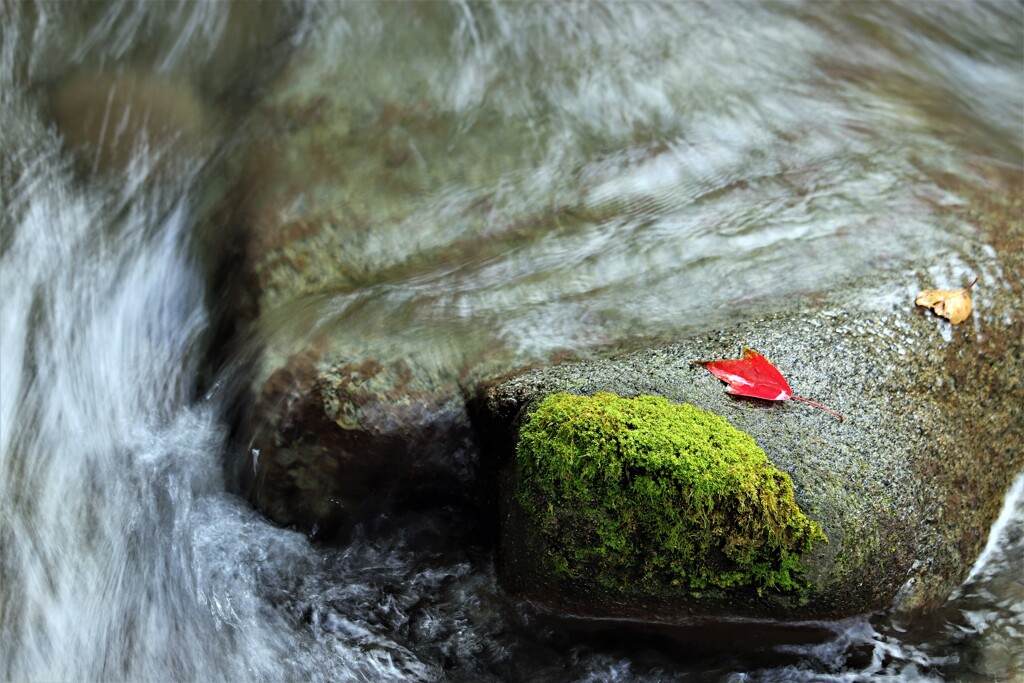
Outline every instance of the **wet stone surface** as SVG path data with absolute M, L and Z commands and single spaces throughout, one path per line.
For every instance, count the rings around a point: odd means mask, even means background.
M 476 457 L 462 395 L 454 380 L 424 370 L 403 358 L 330 364 L 308 349 L 291 357 L 268 377 L 250 412 L 249 432 L 250 458 L 241 471 L 243 488 L 249 492 L 255 504 L 277 523 L 301 528 L 320 540 L 344 539 L 354 523 L 370 519 L 395 506 L 469 504 L 475 499 Z
M 506 583 L 516 591 L 556 610 L 593 616 L 677 618 L 714 614 L 795 619 L 837 618 L 889 607 L 894 602 L 909 610 L 935 607 L 959 583 L 983 544 L 1009 482 L 1024 463 L 1020 445 L 1024 436 L 1024 344 L 1020 343 L 1024 320 L 1008 302 L 980 314 L 996 323 L 954 330 L 947 341 L 938 321 L 908 306 L 882 314 L 836 303 L 822 310 L 773 317 L 663 347 L 607 359 L 567 363 L 532 370 L 494 385 L 480 393 L 477 415 L 486 458 L 493 458 L 498 487 L 502 569 Z M 778 467 L 792 476 L 797 501 L 809 518 L 819 521 L 830 542 L 818 545 L 804 557 L 811 586 L 807 593 L 795 595 L 709 590 L 686 594 L 609 593 L 585 580 L 566 581 L 554 573 L 515 499 L 514 451 L 519 424 L 541 398 L 557 391 L 585 395 L 609 390 L 625 396 L 655 395 L 709 409 L 752 436 Z M 727 397 L 724 385 L 692 361 L 736 356 L 743 345 L 758 349 L 782 370 L 797 393 L 827 402 L 846 416 L 845 422 L 796 402 L 773 404 Z
M 574 120 L 558 86 L 536 93 L 523 82 L 496 80 L 468 120 L 457 97 L 419 77 L 436 72 L 460 79 L 468 66 L 442 36 L 460 21 L 446 9 L 387 7 L 370 32 L 301 52 L 267 91 L 247 124 L 255 142 L 230 161 L 232 184 L 221 218 L 244 236 L 232 253 L 229 315 L 240 321 L 252 363 L 249 406 L 239 431 L 241 488 L 271 520 L 333 540 L 400 500 L 436 506 L 454 499 L 478 516 L 503 500 L 502 524 L 510 520 L 507 456 L 523 409 L 552 391 L 651 393 L 713 409 L 755 437 L 774 462 L 794 478 L 798 502 L 832 539 L 810 557 L 815 592 L 809 600 L 708 594 L 666 610 L 669 617 L 717 609 L 744 616 L 830 617 L 885 607 L 905 584 L 904 605 L 932 606 L 969 565 L 1019 458 L 1020 334 L 1020 175 L 991 160 L 959 161 L 943 139 L 924 136 L 914 151 L 891 143 L 930 128 L 930 114 L 905 103 L 876 138 L 835 136 L 821 115 L 781 136 L 793 163 L 765 166 L 747 161 L 781 154 L 772 145 L 717 157 L 712 146 L 686 145 L 684 117 L 653 128 L 596 132 Z M 784 370 L 797 392 L 849 415 L 842 426 L 803 405 L 764 406 L 733 402 L 693 360 L 737 355 L 742 344 L 758 349 Z M 963 286 L 976 274 L 975 315 L 956 329 L 911 305 L 918 289 Z M 516 528 L 501 527 L 506 580 L 518 590 L 549 591 L 540 600 L 571 611 L 592 598 L 584 589 L 558 606 L 552 585 L 529 557 L 513 560 Z M 524 364 L 610 356 L 609 348 L 646 351 L 612 361 L 585 361 L 539 370 L 503 384 L 492 379 Z M 534 99 L 568 118 L 529 119 L 510 105 Z M 414 61 L 388 47 L 430 27 Z M 638 611 L 641 604 L 609 597 L 592 611 L 616 615 Z M 560 66 L 530 62 L 538 77 L 558 82 Z M 366 8 L 338 9 L 357 26 Z M 770 104 L 771 94 L 753 88 L 748 95 Z M 488 484 L 500 479 L 504 490 L 487 498 Z M 562 52 L 541 36 L 535 49 Z M 473 396 L 474 433 L 463 395 Z
M 473 412 L 498 511 L 500 569 L 506 586 L 556 612 L 602 617 L 683 620 L 717 615 L 798 620 L 841 617 L 895 607 L 910 615 L 936 608 L 959 583 L 984 543 L 1008 485 L 1024 463 L 1024 324 L 1021 250 L 1014 249 L 1024 231 L 1019 174 L 988 169 L 977 184 L 958 183 L 942 220 L 967 223 L 978 229 L 976 237 L 961 244 L 963 260 L 990 284 L 974 298 L 973 316 L 958 328 L 913 305 L 913 277 L 888 278 L 824 297 L 815 305 L 658 347 L 613 356 L 537 367 L 492 382 L 477 392 Z M 819 521 L 830 540 L 805 555 L 811 587 L 806 593 L 792 595 L 723 590 L 677 593 L 639 590 L 633 593 L 609 591 L 587 580 L 569 581 L 552 569 L 549 554 L 516 501 L 515 451 L 519 426 L 541 399 L 558 391 L 589 396 L 603 390 L 630 396 L 650 394 L 712 410 L 755 438 L 774 464 L 792 476 L 797 501 L 809 518 Z M 798 402 L 773 403 L 729 397 L 722 383 L 693 361 L 739 356 L 742 346 L 758 349 L 780 368 L 797 394 L 822 401 L 846 416 L 844 423 Z M 928 271 L 935 272 L 948 265 L 937 261 Z

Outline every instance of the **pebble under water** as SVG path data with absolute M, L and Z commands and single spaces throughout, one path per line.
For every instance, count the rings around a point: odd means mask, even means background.
M 967 580 L 936 612 L 921 618 L 894 612 L 795 627 L 769 623 L 682 627 L 555 619 L 505 594 L 497 583 L 487 540 L 453 508 L 385 515 L 340 547 L 320 547 L 302 534 L 271 525 L 237 495 L 223 473 L 231 445 L 229 416 L 240 360 L 231 358 L 208 379 L 207 360 L 215 315 L 206 297 L 205 237 L 197 235 L 209 167 L 239 142 L 225 133 L 289 55 L 311 41 L 327 44 L 391 22 L 370 6 L 335 3 L 4 2 L 0 7 L 0 221 L 0 675 L 5 681 L 183 680 L 862 681 L 1015 680 L 1024 670 L 1024 472 L 1009 487 L 1002 513 Z M 686 27 L 689 13 L 722 30 L 744 14 L 768 36 L 799 26 L 803 40 L 842 41 L 871 26 L 902 47 L 888 51 L 840 41 L 836 68 L 883 69 L 882 60 L 908 60 L 904 74 L 941 73 L 946 81 L 917 83 L 935 136 L 1021 167 L 1024 23 L 1018 3 L 876 4 L 862 16 L 796 3 L 672 9 L 662 5 L 567 5 L 549 14 L 562 32 L 590 35 L 594 59 L 609 58 L 598 43 L 617 44 L 616 25 L 663 35 Z M 48 109 L 48 91 L 81 69 L 119 66 L 188 83 L 212 106 L 209 118 L 178 110 L 203 142 L 177 160 L 159 143 L 133 148 L 116 171 L 82 167 L 68 151 Z M 468 118 L 498 64 L 538 45 L 515 37 L 545 15 L 453 2 L 452 48 L 463 56 L 466 77 L 445 92 Z M 606 78 L 563 96 L 579 99 L 570 148 L 591 136 L 603 142 L 638 125 L 659 126 L 661 101 L 647 79 L 621 80 L 610 59 Z M 757 173 L 723 158 L 776 153 L 739 144 L 768 112 L 736 99 L 732 120 L 701 138 L 707 158 L 691 149 L 688 164 L 709 163 L 700 196 L 735 181 L 721 170 L 735 168 L 756 191 Z M 700 242 L 711 252 L 731 248 L 771 266 L 783 278 L 799 255 L 810 212 L 779 204 L 787 217 L 767 232 L 742 231 L 732 243 Z M 633 164 L 625 151 L 593 193 L 670 195 L 679 185 L 660 164 Z M 600 278 L 624 278 L 627 306 L 643 301 L 641 286 L 623 275 L 632 263 L 600 260 L 615 240 L 596 237 L 578 256 L 578 277 L 550 285 L 600 289 Z M 594 321 L 572 308 L 538 312 L 533 331 L 514 340 L 526 350 L 562 346 Z M 727 57 L 743 46 L 715 43 L 692 41 L 692 57 L 711 81 L 729 76 Z M 836 270 L 864 268 L 878 253 L 858 252 L 821 265 L 800 287 L 819 286 Z M 664 300 L 652 305 L 650 334 L 692 325 Z M 646 264 L 665 282 L 708 265 L 699 253 L 676 271 L 653 250 Z M 879 156 L 877 177 L 859 176 L 843 188 L 881 195 L 888 167 Z M 886 95 L 873 103 L 880 120 L 902 120 L 901 101 Z M 537 269 L 555 270 L 569 240 L 536 257 Z M 840 156 L 817 138 L 798 150 L 825 162 Z M 800 67 L 802 51 L 763 56 L 780 70 Z M 686 211 L 692 198 L 645 206 L 653 214 Z M 522 330 L 531 316 L 512 307 L 503 325 Z M 629 14 L 590 26 L 572 14 Z M 639 49 L 626 62 L 638 70 L 657 56 Z M 541 125 L 560 125 L 551 112 L 524 111 Z M 658 240 L 664 225 L 652 220 L 638 239 Z M 777 101 L 780 125 L 802 125 Z M 485 278 L 502 278 L 506 262 L 490 265 Z M 830 181 L 824 177 L 794 179 L 810 189 Z M 958 105 L 942 110 L 950 89 L 959 93 Z M 473 306 L 493 305 L 481 288 Z M 858 202 L 835 195 L 846 209 Z M 789 40 L 767 41 L 781 51 Z M 901 246 L 881 245 L 891 257 Z M 754 275 L 742 287 L 764 284 Z

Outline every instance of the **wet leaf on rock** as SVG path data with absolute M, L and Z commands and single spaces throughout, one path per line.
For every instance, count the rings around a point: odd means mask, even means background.
M 826 411 L 844 420 L 842 414 L 808 399 L 793 395 L 792 391 L 786 380 L 778 369 L 759 353 L 749 348 L 744 348 L 742 359 L 725 359 L 713 361 L 696 361 L 701 365 L 728 384 L 726 393 L 772 401 L 799 400 Z
M 953 325 L 957 325 L 964 321 L 970 315 L 972 308 L 971 300 L 968 292 L 977 282 L 979 278 L 975 277 L 971 284 L 961 290 L 951 290 L 931 289 L 922 291 L 915 300 L 916 305 L 930 308 L 938 315 L 948 319 Z

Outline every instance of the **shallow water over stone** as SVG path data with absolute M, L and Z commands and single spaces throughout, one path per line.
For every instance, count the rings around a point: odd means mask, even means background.
M 771 624 L 717 631 L 557 620 L 511 599 L 496 585 L 488 541 L 458 507 L 386 515 L 367 523 L 341 548 L 325 548 L 254 513 L 226 477 L 232 392 L 249 352 L 266 342 L 285 357 L 311 337 L 378 355 L 407 356 L 443 375 L 622 341 L 710 330 L 894 272 L 905 273 L 906 292 L 882 292 L 880 307 L 926 286 L 954 286 L 979 273 L 978 304 L 1021 286 L 1020 273 L 986 271 L 987 255 L 962 251 L 959 239 L 979 229 L 956 213 L 965 187 L 984 188 L 999 172 L 1019 180 L 1024 150 L 1024 23 L 1011 3 L 878 5 L 622 4 L 60 3 L 4 3 L 0 55 L 0 198 L 3 202 L 0 412 L 0 674 L 12 680 L 130 679 L 821 680 L 1010 678 L 1024 669 L 1023 494 L 1019 477 L 988 547 L 965 585 L 933 616 L 885 614 L 797 629 Z M 259 329 L 214 371 L 204 372 L 213 319 L 238 305 L 204 289 L 226 237 L 213 217 L 227 178 L 241 180 L 243 210 L 267 241 L 256 269 L 264 296 Z M 76 157 L 62 142 L 51 106 L 89 109 L 54 96 L 72 81 L 125 72 L 154 84 L 149 96 L 197 104 L 107 131 L 130 132 L 96 143 L 120 154 Z M 302 253 L 273 239 L 282 226 L 312 231 Z M 188 129 L 197 145 L 161 135 Z

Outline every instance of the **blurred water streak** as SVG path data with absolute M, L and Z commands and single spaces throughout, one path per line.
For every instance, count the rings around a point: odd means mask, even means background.
M 957 265 L 956 226 L 930 221 L 928 208 L 942 193 L 933 176 L 971 173 L 972 162 L 1021 167 L 1024 153 L 1024 20 L 1018 3 L 809 4 L 687 3 L 334 4 L 4 2 L 0 9 L 0 203 L 0 360 L 0 676 L 12 680 L 357 680 L 458 678 L 544 680 L 969 680 L 1020 675 L 1024 648 L 1024 486 L 1018 478 L 992 540 L 967 582 L 932 619 L 904 625 L 896 614 L 825 625 L 827 642 L 712 655 L 679 654 L 674 643 L 631 650 L 535 625 L 529 612 L 502 597 L 487 557 L 472 547 L 424 557 L 421 538 L 445 534 L 445 514 L 398 521 L 388 541 L 358 537 L 341 549 L 313 548 L 304 536 L 271 526 L 227 491 L 221 469 L 227 438 L 222 391 L 195 400 L 210 324 L 204 293 L 203 241 L 195 235 L 214 151 L 228 149 L 223 112 L 246 107 L 270 46 L 350 68 L 351 118 L 358 123 L 370 98 L 395 99 L 415 81 L 452 117 L 455 140 L 470 140 L 492 110 L 519 120 L 532 142 L 497 160 L 497 188 L 466 178 L 422 199 L 419 209 L 436 216 L 484 197 L 495 215 L 530 216 L 538 205 L 572 207 L 589 218 L 519 244 L 520 234 L 496 238 L 503 249 L 474 248 L 349 296 L 365 297 L 369 314 L 405 307 L 445 335 L 485 326 L 524 355 L 600 342 L 613 327 L 652 335 L 720 324 L 738 314 L 780 306 L 772 291 L 812 294 L 882 267 L 906 267 L 922 249 L 946 249 Z M 81 70 L 124 68 L 163 83 L 184 83 L 213 113 L 194 118 L 211 145 L 185 149 L 169 177 L 160 147 L 138 143 L 111 177 L 82 173 L 51 124 L 47 93 Z M 421 246 L 443 250 L 481 234 L 444 218 L 418 237 Z M 720 282 L 681 311 L 676 297 L 652 297 L 652 291 L 690 291 L 699 283 Z M 329 303 L 354 330 L 361 320 L 336 298 Z M 381 258 L 405 236 L 382 232 Z

